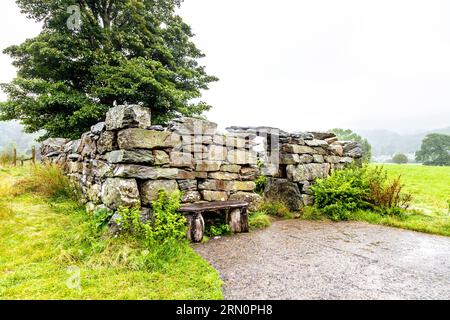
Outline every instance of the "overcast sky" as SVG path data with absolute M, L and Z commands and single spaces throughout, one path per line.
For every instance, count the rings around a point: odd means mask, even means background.
M 412 132 L 450 126 L 450 0 L 379 0 L 375 1 L 351 0 L 185 0 L 180 13 L 196 32 L 195 42 L 207 56 L 202 62 L 210 73 L 221 78 L 204 95 L 204 99 L 215 107 L 207 115 L 210 120 L 217 122 L 223 127 L 230 125 L 268 125 L 290 130 L 324 130 L 334 127 L 347 127 L 355 129 L 388 129 L 401 132 Z M 0 49 L 22 41 L 39 33 L 39 27 L 20 14 L 13 0 L 2 0 L 0 6 Z M 8 56 L 0 55 L 0 82 L 10 81 L 16 75 Z

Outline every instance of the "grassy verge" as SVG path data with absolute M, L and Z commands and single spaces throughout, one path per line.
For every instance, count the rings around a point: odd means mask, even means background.
M 357 211 L 350 214 L 349 220 L 362 221 L 374 224 L 391 226 L 410 230 L 439 235 L 450 236 L 450 215 L 449 211 L 450 189 L 450 167 L 431 167 L 416 165 L 385 165 L 388 175 L 393 178 L 401 175 L 402 182 L 405 186 L 405 191 L 412 194 L 413 198 L 412 203 L 412 209 L 399 216 L 381 215 L 371 211 Z M 325 219 L 321 212 L 314 208 L 306 208 L 301 219 L 312 220 Z
M 18 195 L 12 185 L 29 172 L 29 168 L 24 168 L 0 169 L 0 300 L 9 299 L 222 299 L 221 281 L 216 271 L 194 252 L 190 246 L 182 244 L 166 262 L 151 270 L 142 267 L 140 257 L 148 253 L 134 239 L 107 239 L 93 228 L 91 219 L 77 204 L 65 197 L 51 198 L 24 191 Z

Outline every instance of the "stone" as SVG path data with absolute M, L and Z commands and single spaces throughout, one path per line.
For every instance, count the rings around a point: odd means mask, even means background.
M 159 166 L 166 165 L 170 163 L 170 158 L 168 154 L 164 151 L 160 150 L 152 150 L 152 152 L 154 159 L 154 163 L 152 164 Z
M 167 194 L 171 194 L 179 190 L 178 187 L 178 183 L 174 180 L 151 180 L 145 182 L 141 184 L 140 189 L 141 200 L 144 205 L 151 205 L 153 201 L 157 200 L 159 195 L 159 190 L 164 190 Z
M 307 146 L 316 147 L 328 147 L 328 143 L 326 141 L 322 140 L 312 139 L 314 140 L 309 140 L 305 141 L 305 142 Z
M 307 181 L 311 181 L 315 180 L 319 178 L 323 178 L 327 177 L 331 169 L 331 165 L 328 163 L 319 164 L 315 163 L 309 163 L 311 164 L 297 165 L 299 166 L 289 165 L 287 167 L 287 175 L 289 180 L 296 182 Z
M 191 153 L 186 153 L 174 151 L 170 153 L 170 167 L 187 168 L 194 168 L 194 161 L 193 157 Z
M 299 138 L 303 140 L 310 140 L 314 139 L 314 135 L 312 133 L 306 132 L 301 132 L 298 131 L 291 133 L 289 136 L 293 138 Z
M 355 158 L 359 158 L 362 157 L 363 153 L 362 147 L 360 143 L 354 142 L 344 145 L 344 156 Z
M 299 163 L 303 164 L 307 164 L 313 162 L 314 160 L 314 159 L 313 155 L 305 154 L 301 154 L 303 155 L 299 156 Z
M 106 129 L 109 131 L 118 130 L 126 128 L 140 128 L 145 129 L 151 126 L 151 109 L 137 105 L 121 105 L 112 108 L 107 112 L 106 117 Z
M 86 212 L 89 214 L 93 214 L 95 211 L 96 206 L 95 204 L 91 202 L 87 202 L 85 208 Z
M 225 164 L 220 167 L 220 171 L 227 172 L 235 173 L 239 173 L 241 169 L 241 166 L 239 165 L 231 165 Z
M 299 183 L 299 187 L 301 188 L 301 192 L 305 194 L 312 194 L 311 186 L 312 186 L 310 182 L 308 181 L 304 181 Z
M 69 141 L 69 142 L 65 144 L 64 149 L 64 153 L 71 154 L 76 154 L 78 151 L 81 143 L 81 139 L 79 139 L 77 140 Z
M 96 124 L 92 126 L 91 127 L 91 133 L 95 135 L 99 135 L 104 131 L 106 130 L 106 124 L 105 122 L 101 122 Z
M 197 180 L 177 180 L 178 184 L 181 191 L 193 191 L 197 190 Z
M 256 154 L 252 151 L 236 149 L 237 150 L 231 150 L 228 152 L 227 161 L 231 164 L 236 164 L 240 165 L 249 164 L 256 164 L 257 162 Z
M 280 164 L 289 165 L 297 164 L 300 163 L 300 159 L 298 154 L 285 153 L 281 153 L 280 156 Z
M 151 125 L 151 126 L 147 128 L 150 130 L 161 131 L 165 131 L 165 128 L 163 126 L 159 125 Z
M 283 137 L 279 139 L 279 142 L 282 144 L 290 144 L 301 145 L 305 145 L 305 140 L 299 137 L 294 137 L 290 136 L 288 137 Z
M 145 180 L 172 179 L 178 179 L 179 169 L 175 168 L 164 168 L 144 166 L 140 165 L 128 164 L 121 164 L 115 168 L 113 173 L 114 177 L 129 178 L 133 178 Z
M 325 162 L 335 164 L 340 162 L 341 158 L 337 156 L 325 156 Z
M 186 191 L 188 192 L 183 192 L 181 202 L 184 203 L 193 203 L 201 201 L 202 198 L 200 192 L 196 191 Z
M 202 154 L 207 152 L 207 146 L 206 146 L 202 144 L 194 144 L 190 145 L 182 145 L 181 147 L 177 148 L 180 152 L 189 153 L 198 153 Z
M 200 161 L 196 163 L 196 171 L 204 172 L 208 172 L 219 171 L 222 163 L 219 161 Z
M 118 144 L 119 148 L 124 150 L 143 149 L 157 149 L 172 148 L 179 145 L 179 136 L 166 131 L 160 131 L 148 130 L 137 128 L 132 128 L 123 130 L 118 133 Z
M 80 154 L 72 153 L 74 154 L 69 154 L 67 157 L 68 160 L 74 162 L 81 161 L 82 159 L 81 155 Z
M 97 160 L 93 160 L 91 164 L 91 172 L 93 176 L 101 178 L 112 177 L 113 177 L 113 171 L 115 167 L 115 166 L 105 161 Z
M 198 179 L 207 179 L 207 176 L 208 172 L 194 171 L 195 178 Z
M 338 138 L 336 137 L 330 137 L 332 138 L 328 138 L 324 139 L 327 143 L 331 145 L 332 144 L 338 141 Z
M 214 136 L 198 134 L 200 135 L 182 135 L 181 138 L 181 144 L 184 145 L 200 144 L 209 145 L 213 143 L 213 137 Z
M 93 202 L 95 204 L 100 204 L 101 202 L 101 185 L 97 184 L 92 184 L 87 187 L 87 190 L 86 195 L 89 201 Z
M 315 152 L 315 154 L 323 155 L 324 156 L 328 154 L 328 153 L 324 148 L 320 147 L 313 147 L 313 148 Z
M 227 157 L 227 150 L 224 146 L 210 145 L 207 152 L 207 158 L 205 159 L 212 161 L 225 161 Z
M 83 168 L 83 164 L 80 162 L 68 162 L 67 165 L 67 172 L 70 173 L 78 173 L 82 172 Z
M 151 151 L 147 150 L 118 150 L 107 153 L 104 158 L 109 162 L 114 164 L 119 163 L 150 164 L 154 164 L 154 157 Z
M 198 189 L 200 190 L 204 190 L 223 191 L 229 191 L 230 189 L 230 183 L 229 181 L 221 180 L 216 180 L 208 179 L 210 180 L 205 180 L 198 183 Z
M 174 131 L 182 135 L 191 135 L 196 134 L 211 135 L 211 136 L 215 135 L 217 128 L 217 124 L 209 121 L 195 118 L 190 118 L 186 117 L 184 118 L 176 119 L 169 124 L 169 128 Z
M 225 145 L 230 148 L 239 148 L 241 149 L 246 148 L 247 143 L 246 142 L 245 138 L 240 137 L 240 136 L 233 135 L 229 135 L 225 137 Z
M 327 132 L 310 132 L 310 134 L 312 134 L 314 138 L 314 139 L 323 140 L 336 137 L 337 136 L 333 133 Z
M 132 207 L 140 205 L 140 200 L 138 187 L 137 183 L 135 179 L 130 179 L 108 178 L 103 184 L 101 192 L 101 200 L 108 208 L 115 209 L 119 208 L 121 206 L 128 207 Z
M 218 180 L 225 180 L 230 181 L 234 180 L 239 179 L 239 174 L 235 173 L 223 172 L 218 172 L 208 173 L 208 178 Z
M 90 132 L 89 132 L 82 134 L 80 146 L 78 152 L 79 153 L 80 153 L 83 158 L 90 158 L 90 159 L 94 158 L 97 152 L 96 142 L 91 138 Z
M 321 155 L 316 154 L 318 155 L 313 155 L 313 162 L 318 163 L 323 163 L 325 160 L 323 156 Z
M 343 156 L 344 151 L 343 146 L 342 146 L 338 144 L 332 144 L 331 146 L 330 144 L 329 150 L 334 154 L 338 156 Z
M 206 201 L 226 201 L 228 198 L 227 192 L 219 191 L 218 191 L 205 190 L 201 191 L 202 198 Z
M 177 175 L 177 179 L 184 180 L 195 180 L 197 177 L 196 172 L 184 170 L 179 170 Z
M 283 144 L 281 148 L 281 151 L 289 153 L 300 154 L 315 154 L 316 152 L 314 149 L 308 146 L 304 146 L 291 144 Z
M 294 211 L 298 211 L 302 209 L 304 205 L 301 193 L 299 188 L 297 184 L 292 182 L 286 179 L 268 178 L 267 183 L 264 193 L 265 198 L 270 201 L 279 201 L 285 204 L 289 210 Z
M 64 151 L 65 145 L 69 142 L 67 139 L 57 138 L 50 138 L 42 142 L 40 149 L 42 155 L 44 156 L 54 152 L 60 152 Z
M 314 205 L 314 196 L 305 194 L 302 195 L 303 202 L 305 206 L 310 206 Z
M 106 131 L 101 133 L 99 138 L 97 141 L 97 150 L 98 154 L 104 154 L 108 152 L 112 151 L 118 148 L 116 138 L 116 133 L 111 131 Z
M 275 164 L 269 163 L 268 165 L 267 163 L 260 169 L 261 175 L 262 175 L 270 177 L 279 177 L 281 172 L 280 171 L 280 166 Z
M 246 181 L 252 181 L 257 179 L 260 174 L 260 172 L 259 168 L 255 167 L 243 167 L 240 171 L 240 179 Z
M 339 162 L 342 163 L 348 164 L 352 164 L 354 161 L 354 159 L 350 157 L 342 157 Z
M 263 199 L 259 194 L 250 192 L 244 192 L 240 191 L 235 193 L 234 193 L 229 196 L 229 200 L 241 201 L 245 201 L 249 203 L 248 210 L 251 212 L 256 212 L 259 208 L 260 204 L 262 203 Z
M 251 181 L 231 181 L 229 185 L 229 190 L 232 191 L 254 191 L 256 187 L 256 186 L 255 182 Z

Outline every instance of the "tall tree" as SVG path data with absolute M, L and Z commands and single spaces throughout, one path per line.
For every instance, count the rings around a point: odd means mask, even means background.
M 433 133 L 426 136 L 422 142 L 421 148 L 422 149 L 416 152 L 416 161 L 421 162 L 425 165 L 446 166 L 450 166 L 450 135 L 442 134 L 437 134 Z
M 349 129 L 334 128 L 329 131 L 333 133 L 341 140 L 346 141 L 354 141 L 358 142 L 362 144 L 363 154 L 363 158 L 364 162 L 370 162 L 372 155 L 372 148 L 368 140 L 362 137 L 356 133 Z
M 202 90 L 208 89 L 208 85 L 218 79 L 207 74 L 204 67 L 198 64 L 198 59 L 204 56 L 191 40 L 193 36 L 191 29 L 175 12 L 181 0 L 16 0 L 19 7 L 30 18 L 43 23 L 43 29 L 39 35 L 19 45 L 9 47 L 4 52 L 12 57 L 18 70 L 17 76 L 10 84 L 2 84 L 2 88 L 8 95 L 8 100 L 0 105 L 0 120 L 18 119 L 23 123 L 27 132 L 36 132 L 45 128 L 46 136 L 75 138 L 95 123 L 102 120 L 113 103 L 138 103 L 152 108 L 153 122 L 161 124 L 178 115 L 197 116 L 211 107 L 204 102 L 198 102 Z M 79 9 L 80 28 L 68 28 L 77 25 L 77 9 Z

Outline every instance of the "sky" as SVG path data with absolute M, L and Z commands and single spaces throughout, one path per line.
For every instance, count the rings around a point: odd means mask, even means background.
M 313 0 L 186 0 L 178 12 L 192 28 L 196 36 L 193 40 L 206 55 L 201 61 L 209 73 L 221 79 L 203 94 L 203 99 L 214 107 L 206 114 L 209 119 L 218 123 L 223 128 L 229 125 L 272 126 L 291 131 L 326 130 L 335 127 L 358 129 L 386 129 L 405 134 L 450 126 L 450 2 L 445 0 L 377 0 Z M 20 14 L 13 0 L 2 0 L 0 6 L 0 49 L 22 41 L 37 34 L 40 27 Z M 10 59 L 2 54 L 0 58 L 0 83 L 9 81 L 16 75 Z M 0 94 L 2 100 L 6 97 Z

